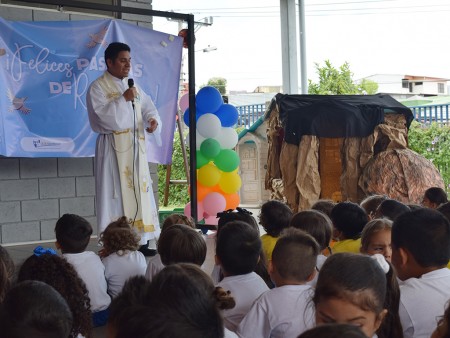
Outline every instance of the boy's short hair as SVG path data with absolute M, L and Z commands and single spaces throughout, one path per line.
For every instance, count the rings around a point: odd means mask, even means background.
M 222 227 L 217 237 L 216 248 L 216 253 L 225 272 L 230 275 L 242 275 L 254 271 L 258 261 L 262 247 L 261 239 L 260 239 L 258 231 L 248 224 L 242 221 L 234 221 L 226 224 Z
M 358 204 L 351 202 L 339 202 L 333 209 L 331 213 L 331 218 L 334 226 L 337 230 L 342 232 L 346 239 L 355 239 L 359 238 L 362 231 L 365 225 L 368 221 L 368 217 L 365 211 Z
M 375 194 L 377 195 L 372 195 L 368 196 L 365 198 L 360 202 L 360 206 L 366 211 L 367 215 L 372 217 L 374 216 L 376 211 L 380 204 L 388 198 L 386 195 L 379 195 Z
M 431 202 L 439 206 L 440 205 L 444 203 L 447 203 L 448 201 L 447 193 L 441 188 L 437 187 L 433 187 L 429 188 L 425 191 L 424 196 L 425 197 Z
M 317 257 L 320 252 L 320 247 L 316 240 L 309 234 L 304 231 L 292 228 L 290 228 L 283 231 L 274 248 L 272 255 L 272 264 L 276 269 L 281 278 L 288 280 L 294 280 L 300 282 L 306 282 L 313 272 L 316 267 L 317 261 Z
M 450 258 L 450 222 L 440 212 L 430 209 L 424 208 L 424 209 L 408 212 L 401 215 L 394 221 L 392 228 L 392 246 L 395 248 L 403 248 L 408 250 L 412 255 L 418 264 L 423 267 L 438 267 L 447 265 Z
M 55 229 L 55 233 L 57 241 L 61 247 L 62 253 L 80 253 L 84 251 L 89 243 L 93 230 L 91 224 L 84 218 L 80 216 L 73 214 L 64 214 L 56 223 Z
M 207 247 L 204 238 L 198 232 L 187 225 L 183 224 L 173 224 L 164 231 L 161 234 L 158 241 L 158 251 L 161 257 L 161 260 L 164 265 L 168 265 L 178 263 L 192 263 L 201 266 L 204 262 L 206 258 Z
M 336 204 L 336 202 L 332 200 L 325 199 L 321 199 L 317 201 L 311 206 L 312 211 L 313 210 L 315 210 L 323 213 L 328 217 L 330 217 L 332 209 L 333 209 Z
M 366 338 L 366 336 L 361 329 L 353 324 L 343 323 L 329 323 L 319 325 L 300 334 L 297 338 L 348 338 Z
M 282 230 L 289 226 L 289 222 L 293 214 L 292 210 L 285 203 L 275 200 L 271 200 L 264 203 L 261 208 L 259 219 L 260 219 L 260 223 L 268 235 L 274 237 L 278 237 Z
M 395 221 L 395 219 L 404 213 L 407 212 L 411 211 L 409 207 L 406 205 L 396 200 L 392 199 L 387 199 L 380 203 L 380 204 L 377 209 L 376 213 L 376 217 L 379 218 L 387 218 L 391 220 L 391 221 Z
M 450 202 L 446 202 L 448 203 L 441 204 L 436 210 L 443 214 L 450 222 Z
M 306 232 L 312 236 L 317 242 L 322 250 L 326 249 L 329 245 L 331 239 L 332 233 L 332 226 L 331 221 L 328 216 L 323 213 L 319 211 L 313 210 L 305 210 L 307 211 L 302 211 L 296 214 L 292 217 L 289 225 L 294 228 L 302 230 Z

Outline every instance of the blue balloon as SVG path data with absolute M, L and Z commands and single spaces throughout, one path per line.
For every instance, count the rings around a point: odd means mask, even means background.
M 238 112 L 236 108 L 233 105 L 229 104 L 223 104 L 215 114 L 220 120 L 221 122 L 222 127 L 232 127 L 237 124 L 238 120 Z
M 200 111 L 207 113 L 215 113 L 220 107 L 223 103 L 222 97 L 219 91 L 215 88 L 211 86 L 202 87 L 198 92 L 196 96 L 196 108 Z
M 187 108 L 184 113 L 183 116 L 183 120 L 185 124 L 189 127 L 190 112 L 189 108 Z

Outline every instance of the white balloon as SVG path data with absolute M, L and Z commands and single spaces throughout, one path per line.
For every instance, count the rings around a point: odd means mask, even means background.
M 197 131 L 205 138 L 216 138 L 219 133 L 221 129 L 221 124 L 220 120 L 215 114 L 207 113 L 198 118 L 197 123 Z
M 216 139 L 219 143 L 221 147 L 221 149 L 233 149 L 236 145 L 238 141 L 238 135 L 234 128 L 230 127 L 222 127 L 221 130 L 216 138 Z
M 201 135 L 200 135 L 198 131 L 197 130 L 196 133 L 196 150 L 200 150 L 201 143 L 206 139 Z M 188 132 L 185 137 L 185 144 L 188 148 L 190 143 L 189 138 L 189 132 Z

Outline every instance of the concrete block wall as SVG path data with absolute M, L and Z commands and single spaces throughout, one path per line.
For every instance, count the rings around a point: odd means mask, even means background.
M 85 217 L 96 229 L 95 187 L 93 171 L 94 165 L 94 158 L 8 158 L 0 156 L 0 243 L 4 244 L 46 240 L 54 240 L 54 227 L 57 219 L 65 213 L 73 213 Z M 32 4 L 21 7 L 0 4 L 0 17 L 6 20 L 17 21 L 59 21 L 90 20 L 97 18 L 84 10 L 67 12 L 55 10 L 41 9 Z M 152 29 L 152 18 L 139 15 L 123 14 L 122 19 L 147 27 Z M 136 0 L 122 1 L 122 6 L 151 9 L 152 0 Z M 157 164 L 150 164 L 150 170 L 153 181 L 153 189 L 156 201 L 158 201 L 157 186 Z

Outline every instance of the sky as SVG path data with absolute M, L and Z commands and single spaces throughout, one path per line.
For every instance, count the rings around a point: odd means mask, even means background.
M 450 78 L 450 0 L 305 0 L 305 23 L 307 78 L 317 82 L 315 64 L 323 65 L 327 58 L 336 68 L 348 61 L 354 80 L 376 74 L 395 74 L 428 76 Z M 213 17 L 213 25 L 200 27 L 196 33 L 195 53 L 196 69 L 196 87 L 205 84 L 211 77 L 222 77 L 227 79 L 227 90 L 242 90 L 252 92 L 257 86 L 282 85 L 281 46 L 281 30 L 279 12 L 279 0 L 153 0 L 153 10 L 160 10 L 194 14 L 197 21 L 207 17 Z M 154 18 L 154 30 L 174 34 L 178 34 L 178 23 L 164 18 Z M 218 49 L 207 53 L 201 51 L 209 45 Z

